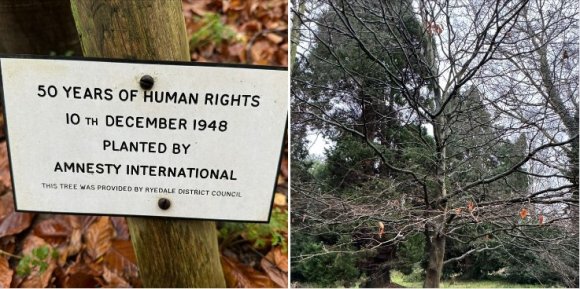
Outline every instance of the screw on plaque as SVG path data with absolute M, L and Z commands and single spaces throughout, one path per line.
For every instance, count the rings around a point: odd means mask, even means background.
M 143 75 L 145 76 L 142 76 L 139 82 L 140 85 L 142 89 L 148 90 L 152 88 L 154 84 L 154 80 L 152 76 L 148 75 Z
M 159 198 L 158 204 L 159 208 L 161 208 L 163 210 L 167 210 L 171 205 L 171 203 L 169 199 L 165 198 L 161 198 L 160 200 Z

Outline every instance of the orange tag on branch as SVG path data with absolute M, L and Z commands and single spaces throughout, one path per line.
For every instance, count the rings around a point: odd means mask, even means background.
M 522 220 L 526 218 L 528 214 L 528 210 L 526 208 L 522 208 L 519 213 L 520 216 Z

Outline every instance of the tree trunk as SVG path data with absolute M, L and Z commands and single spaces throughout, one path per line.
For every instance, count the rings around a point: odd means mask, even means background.
M 532 38 L 534 45 L 537 49 L 537 54 L 539 55 L 540 73 L 543 84 L 547 91 L 547 98 L 548 102 L 559 117 L 566 128 L 569 137 L 576 137 L 571 144 L 571 149 L 567 154 L 570 160 L 569 168 L 566 174 L 573 186 L 572 193 L 572 198 L 577 206 L 571 206 L 571 215 L 572 225 L 577 227 L 579 220 L 578 204 L 579 196 L 579 177 L 580 172 L 579 167 L 579 140 L 577 136 L 579 132 L 578 117 L 578 110 L 571 110 L 567 108 L 553 80 L 553 72 L 548 60 L 548 52 L 545 44 L 538 43 Z
M 424 284 L 424 288 L 439 288 L 441 275 L 443 269 L 443 265 L 445 250 L 445 236 L 438 234 L 430 234 L 427 240 L 428 252 L 428 261 L 426 270 L 426 274 Z
M 0 0 L 0 53 L 9 53 L 32 54 L 47 55 L 51 53 L 62 55 L 68 52 L 72 52 L 77 55 L 81 54 L 80 44 L 71 11 L 69 0 L 49 0 L 45 1 L 29 0 Z
M 296 58 L 297 50 L 300 40 L 301 36 L 300 30 L 302 23 L 300 19 L 299 14 L 301 17 L 304 13 L 306 8 L 306 0 L 293 0 L 292 3 L 293 9 L 297 9 L 298 13 L 293 13 L 292 16 L 291 42 L 291 44 L 290 68 L 292 69 L 296 62 Z
M 190 58 L 180 0 L 109 0 L 71 0 L 72 10 L 81 40 L 84 56 L 154 60 L 190 61 Z M 134 217 L 128 219 L 132 242 L 134 246 L 140 271 L 140 275 L 145 287 L 225 287 L 225 282 L 220 261 L 216 231 L 214 222 L 156 218 L 142 218 Z
M 442 202 L 438 201 L 447 196 L 447 149 L 448 143 L 447 139 L 448 131 L 447 116 L 445 112 L 445 102 L 452 96 L 442 90 L 438 83 L 440 81 L 438 77 L 430 77 L 433 75 L 439 75 L 437 63 L 437 47 L 435 38 L 431 35 L 426 35 L 427 40 L 423 45 L 423 54 L 424 60 L 427 65 L 427 70 L 428 75 L 423 77 L 430 80 L 428 87 L 433 94 L 433 98 L 435 105 L 435 112 L 442 112 L 431 119 L 434 134 L 436 157 L 436 167 L 435 174 L 439 189 L 433 197 L 434 203 L 432 208 L 431 200 L 425 197 L 425 207 L 426 211 L 434 211 L 426 214 L 429 218 L 434 217 L 431 224 L 426 224 L 426 249 L 428 257 L 425 278 L 423 286 L 426 288 L 439 288 L 445 254 L 445 236 L 442 232 L 446 230 L 447 225 L 445 216 L 447 211 L 447 202 Z M 421 18 L 423 23 L 428 23 L 433 20 L 427 15 L 423 2 L 421 2 L 419 7 Z

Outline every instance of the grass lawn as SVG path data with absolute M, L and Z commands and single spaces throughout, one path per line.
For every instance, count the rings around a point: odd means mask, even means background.
M 510 283 L 505 281 L 493 280 L 474 280 L 470 281 L 462 280 L 457 280 L 451 285 L 449 280 L 444 280 L 441 285 L 441 288 L 546 288 L 546 285 L 532 284 L 526 284 Z M 422 281 L 417 281 L 417 282 L 405 280 L 405 276 L 401 273 L 394 270 L 391 275 L 391 282 L 398 284 L 405 287 L 418 288 L 422 288 Z

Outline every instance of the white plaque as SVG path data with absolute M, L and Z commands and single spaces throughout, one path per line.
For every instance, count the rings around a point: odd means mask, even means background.
M 153 216 L 264 222 L 269 220 L 287 117 L 288 97 L 288 72 L 284 69 L 185 63 L 151 62 L 130 62 L 111 60 L 53 59 L 9 57 L 0 59 L 1 76 L 11 168 L 17 210 L 68 213 Z M 146 89 L 151 82 L 145 75 L 152 76 L 153 87 Z

